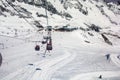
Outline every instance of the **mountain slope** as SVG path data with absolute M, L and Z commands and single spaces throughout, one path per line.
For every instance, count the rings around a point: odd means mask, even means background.
M 112 3 L 110 4 L 108 3 L 107 5 L 105 2 L 93 0 L 80 0 L 82 1 L 76 0 L 43 0 L 29 1 L 19 0 L 11 3 L 11 1 L 6 2 L 5 0 L 2 0 L 1 5 L 1 13 L 1 26 L 6 26 L 10 25 L 15 28 L 25 27 L 22 29 L 26 28 L 37 29 L 36 25 L 35 25 L 34 21 L 38 21 L 41 25 L 45 27 L 47 25 L 47 21 L 46 19 L 48 16 L 48 24 L 54 27 L 55 28 L 59 28 L 63 26 L 71 27 L 74 28 L 74 27 L 84 31 L 87 32 L 82 34 L 85 34 L 87 37 L 87 33 L 95 35 L 96 33 L 92 32 L 94 31 L 101 35 L 102 34 L 104 34 L 104 36 L 107 36 L 109 41 L 107 43 L 112 42 L 114 45 L 114 41 L 113 37 L 119 40 L 120 33 L 119 35 L 120 25 L 120 19 L 119 21 L 120 15 L 120 6 L 116 6 L 118 5 Z M 13 18 L 13 19 L 17 19 L 17 21 L 15 20 L 9 21 Z M 46 13 L 45 9 L 47 9 L 47 15 L 46 17 Z M 102 36 L 104 41 L 104 37 L 102 35 L 101 37 L 102 39 Z M 26 21 L 27 19 L 27 23 Z M 6 23 L 8 24 L 5 24 Z M 93 38 L 94 40 L 94 37 Z M 112 40 L 109 40 L 110 39 Z M 106 40 L 105 41 L 106 43 Z
M 98 79 L 99 75 L 103 75 L 104 79 L 110 78 L 111 80 L 120 79 L 119 75 L 120 75 L 119 69 L 120 53 L 119 55 L 120 49 L 120 44 L 119 46 L 120 40 L 120 6 L 113 3 L 104 3 L 103 0 L 6 0 L 0 0 L 0 52 L 3 58 L 2 65 L 0 68 L 0 80 L 52 80 L 79 80 L 79 78 L 83 80 L 86 79 L 91 80 Z M 46 52 L 46 44 L 42 44 L 43 41 L 47 41 L 44 39 L 49 37 L 48 36 L 46 29 L 48 25 L 52 26 L 53 30 L 51 32 L 51 38 L 52 42 L 53 50 L 49 52 L 49 51 Z M 40 51 L 35 51 L 36 45 L 40 47 Z M 111 55 L 109 60 L 105 55 Z M 46 23 L 48 19 L 48 24 Z

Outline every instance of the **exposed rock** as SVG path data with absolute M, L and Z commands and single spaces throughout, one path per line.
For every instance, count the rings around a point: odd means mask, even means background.
M 0 52 L 0 67 L 2 64 L 2 56 Z
M 103 34 L 101 34 L 101 35 L 106 43 L 110 45 L 112 45 L 112 41 L 111 43 L 108 38 Z

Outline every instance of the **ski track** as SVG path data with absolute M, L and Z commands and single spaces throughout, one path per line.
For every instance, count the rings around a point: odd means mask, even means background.
M 10 74 L 10 75 L 7 76 L 0 80 L 50 80 L 51 77 L 54 72 L 58 69 L 62 67 L 71 61 L 75 58 L 76 54 L 73 54 L 66 51 L 65 53 L 64 51 L 65 54 L 61 56 L 57 57 L 53 59 L 46 59 L 39 62 L 34 63 L 33 65 L 29 65 L 25 67 L 24 68 L 19 70 L 15 72 Z M 36 70 L 36 68 L 40 68 L 42 70 Z
M 111 54 L 110 56 L 111 60 L 116 66 L 120 67 L 120 59 L 118 58 L 119 54 Z
M 120 75 L 120 71 L 102 71 L 100 72 L 92 72 L 88 73 L 78 74 L 71 78 L 70 80 L 84 80 L 82 79 L 87 80 L 94 80 L 92 79 L 97 80 L 99 76 L 99 75 L 103 75 L 105 77 L 103 78 L 114 77 L 119 77 Z M 118 58 L 119 54 L 111 54 L 110 57 L 111 61 L 115 64 L 116 64 L 116 66 L 120 67 L 120 59 Z
M 52 74 L 58 69 L 59 69 L 71 61 L 75 58 L 76 54 L 71 55 L 73 54 L 68 55 L 70 56 L 66 56 L 66 58 L 59 60 L 57 63 L 55 62 L 56 63 L 50 66 L 51 68 L 50 69 L 48 68 L 44 70 L 40 76 L 40 78 L 38 79 L 42 80 L 40 79 L 45 80 L 51 80 Z M 31 80 L 38 80 L 36 79 L 32 78 L 34 79 Z M 35 75 L 35 77 L 39 77 L 37 76 Z M 37 75 L 38 75 L 38 74 L 37 73 Z
M 103 80 L 98 78 L 101 74 L 104 78 L 116 77 L 119 77 L 120 75 L 120 71 L 102 71 L 100 72 L 93 72 L 81 74 L 79 74 L 70 79 L 71 80 Z

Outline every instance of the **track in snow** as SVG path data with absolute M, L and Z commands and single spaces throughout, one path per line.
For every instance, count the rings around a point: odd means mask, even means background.
M 120 71 L 99 71 L 97 72 L 92 72 L 88 73 L 78 74 L 71 78 L 70 80 L 84 80 L 82 79 L 87 80 L 96 80 L 100 78 L 97 78 L 101 75 L 104 76 L 102 77 L 107 79 L 108 78 L 113 78 L 117 77 L 120 78 Z M 116 66 L 120 67 L 120 60 L 118 56 L 120 55 L 118 54 L 111 54 L 110 57 L 112 62 L 116 64 Z
M 70 79 L 71 80 L 104 80 L 105 77 L 107 80 L 109 80 L 106 78 L 118 77 L 119 79 L 120 75 L 120 71 L 102 71 L 100 72 L 93 72 L 81 74 L 79 74 Z M 101 75 L 103 76 L 103 79 L 101 79 L 97 78 Z
M 74 59 L 76 55 L 68 52 L 65 52 L 65 54 L 61 56 L 57 57 L 53 59 L 49 59 L 51 60 L 47 59 L 33 64 L 34 65 L 29 65 L 24 68 L 19 70 L 15 72 L 10 74 L 10 75 L 7 76 L 0 80 L 50 80 L 51 77 L 54 72 L 58 69 L 62 67 L 66 64 L 73 60 Z M 42 69 L 40 70 L 36 70 L 36 68 Z
M 110 59 L 111 57 L 111 61 L 119 67 L 120 67 L 120 59 L 117 57 L 120 56 L 119 54 L 111 54 Z

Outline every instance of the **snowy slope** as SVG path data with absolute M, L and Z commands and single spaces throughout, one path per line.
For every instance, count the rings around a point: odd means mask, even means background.
M 108 37 L 108 39 L 111 39 L 111 37 L 116 38 L 116 37 L 112 35 L 114 35 L 118 36 L 119 38 L 120 22 L 120 18 L 119 20 L 120 14 L 119 16 L 120 10 L 119 12 L 120 6 L 116 6 L 116 5 L 112 3 L 112 4 L 107 4 L 103 2 L 100 2 L 88 0 L 84 1 L 72 0 L 65 0 L 61 1 L 57 0 L 45 0 L 46 4 L 48 4 L 48 8 L 46 8 L 47 9 L 49 9 L 47 13 L 48 13 L 48 24 L 54 27 L 58 27 L 57 28 L 64 26 L 72 27 L 81 28 L 87 32 L 89 32 L 85 30 L 89 30 L 91 34 L 92 34 L 94 35 L 93 31 L 91 31 L 90 25 L 91 27 L 93 23 L 95 26 L 100 28 L 100 35 L 103 34 L 104 34 Z M 11 3 L 13 4 L 15 8 L 19 13 L 16 12 L 8 3 L 3 0 L 2 1 L 2 6 L 8 10 L 7 12 L 5 11 L 1 13 L 7 16 L 7 17 L 0 16 L 2 18 L 1 22 L 1 26 L 5 26 L 8 25 L 16 28 L 16 25 L 17 27 L 22 29 L 22 27 L 27 28 L 36 29 L 36 26 L 34 25 L 34 21 L 39 21 L 39 23 L 43 25 L 45 27 L 47 23 L 46 17 L 38 17 L 37 13 L 44 16 L 46 15 L 45 8 L 45 3 L 41 0 L 41 6 L 36 6 L 32 4 L 21 2 L 16 2 L 18 1 Z M 27 23 L 26 22 L 23 18 L 19 18 L 22 13 L 23 15 L 21 16 L 26 17 L 27 21 L 28 19 L 29 24 Z M 114 44 L 116 44 L 113 40 L 109 40 Z M 18 21 L 11 20 L 12 18 L 17 20 Z M 53 9 L 57 10 L 53 13 Z M 105 34 L 112 34 L 109 36 L 108 36 Z M 12 16 L 11 17 L 11 12 L 14 15 Z M 4 7 L 5 4 L 6 5 L 8 6 L 6 7 Z M 23 25 L 25 24 L 26 26 Z M 111 5 L 111 7 L 109 6 Z M 19 23 L 19 27 L 18 25 Z M 8 24 L 5 24 L 6 23 Z M 113 30 L 114 29 L 116 30 Z
M 120 18 L 120 7 L 113 3 L 107 4 L 101 1 L 93 0 L 38 0 L 34 0 L 40 2 L 39 6 L 37 3 L 29 2 L 22 2 L 24 0 L 19 0 L 20 2 L 16 1 L 9 4 L 5 0 L 1 0 L 0 3 L 0 53 L 2 54 L 3 60 L 2 66 L 0 68 L 0 80 L 40 80 L 38 79 L 45 80 L 90 80 L 97 79 L 102 74 L 104 79 L 116 80 L 120 80 L 120 62 L 119 64 L 120 59 L 118 58 L 120 51 Z M 66 32 L 52 31 L 53 49 L 50 53 L 47 51 L 46 57 L 42 57 L 45 55 L 45 50 L 46 46 L 41 43 L 43 36 L 47 35 L 45 30 L 47 23 L 46 17 L 48 18 L 48 25 L 50 25 L 54 28 L 60 28 L 64 26 L 68 26 L 68 28 L 77 28 L 77 30 L 70 32 Z M 38 32 L 39 28 L 33 23 L 37 20 L 44 28 L 44 30 Z M 35 51 L 34 48 L 36 45 L 40 45 L 40 51 Z M 106 60 L 105 54 L 110 54 L 110 60 Z M 46 15 L 45 8 L 47 9 L 47 16 Z M 47 3 L 48 7 L 44 4 Z

